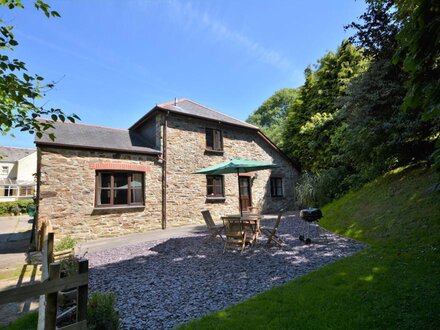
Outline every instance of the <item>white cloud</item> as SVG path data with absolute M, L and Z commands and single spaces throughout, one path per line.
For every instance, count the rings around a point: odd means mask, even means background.
M 277 51 L 266 47 L 248 37 L 244 34 L 233 30 L 221 21 L 211 16 L 205 11 L 203 12 L 194 7 L 191 2 L 181 3 L 183 2 L 173 1 L 168 2 L 174 10 L 180 14 L 188 25 L 194 22 L 201 23 L 207 30 L 218 38 L 225 41 L 233 43 L 239 46 L 249 53 L 253 54 L 258 60 L 265 63 L 282 70 L 290 69 L 294 66 L 287 58 Z

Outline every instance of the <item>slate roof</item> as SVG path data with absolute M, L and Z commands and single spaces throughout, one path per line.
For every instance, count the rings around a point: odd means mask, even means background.
M 49 129 L 46 133 L 55 133 L 55 141 L 50 140 L 48 134 L 44 134 L 42 138 L 35 137 L 35 143 L 38 145 L 47 145 L 92 149 L 129 152 L 133 153 L 154 154 L 160 154 L 160 151 L 152 148 L 150 143 L 141 136 L 135 132 L 123 129 L 119 129 L 90 125 L 75 123 L 70 123 L 54 122 L 55 129 Z
M 12 147 L 0 146 L 0 162 L 15 162 L 35 152 L 37 151 L 35 149 L 25 148 L 18 148 Z
M 150 111 L 143 117 L 130 127 L 130 129 L 134 129 L 150 116 L 154 111 L 158 110 L 162 110 L 168 111 L 179 114 L 206 119 L 229 124 L 236 126 L 246 127 L 251 129 L 258 130 L 258 127 L 255 126 L 235 118 L 219 112 L 197 103 L 191 100 L 183 98 L 178 100 L 165 103 L 158 105 Z

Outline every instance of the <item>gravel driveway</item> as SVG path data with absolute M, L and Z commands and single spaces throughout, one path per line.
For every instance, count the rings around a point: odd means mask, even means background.
M 302 221 L 295 216 L 284 217 L 278 230 L 286 244 L 282 247 L 266 248 L 265 237 L 253 248 L 240 255 L 239 251 L 229 251 L 222 255 L 223 244 L 220 239 L 205 242 L 206 232 L 196 233 L 189 236 L 127 246 L 94 253 L 87 255 L 90 263 L 90 291 L 108 291 L 117 293 L 117 307 L 120 313 L 122 328 L 153 329 L 169 329 L 209 313 L 223 309 L 273 287 L 277 286 L 341 258 L 348 256 L 364 248 L 364 244 L 332 234 L 328 234 L 328 240 L 306 245 L 298 239 L 301 229 Z M 275 217 L 263 220 L 263 225 L 273 226 Z

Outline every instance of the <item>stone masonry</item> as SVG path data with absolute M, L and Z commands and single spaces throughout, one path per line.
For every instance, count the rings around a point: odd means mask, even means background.
M 160 229 L 162 218 L 162 158 L 154 155 L 89 150 L 58 147 L 40 146 L 38 152 L 40 173 L 38 222 L 50 221 L 57 238 L 68 235 L 80 240 L 91 240 L 99 237 L 120 236 L 131 233 Z M 294 209 L 294 187 L 298 174 L 292 163 L 281 154 L 255 130 L 170 113 L 167 117 L 167 198 L 166 211 L 168 227 L 204 222 L 200 211 L 209 208 L 215 221 L 220 221 L 221 214 L 239 214 L 238 183 L 236 174 L 224 174 L 225 200 L 213 202 L 207 199 L 206 176 L 192 173 L 195 171 L 234 158 L 241 158 L 262 161 L 271 161 L 279 165 L 277 169 L 254 172 L 251 176 L 252 205 L 260 208 L 263 213 L 276 212 L 282 208 L 290 210 Z M 95 182 L 96 171 L 106 169 L 141 171 L 145 173 L 145 207 L 95 208 Z M 148 120 L 149 134 L 154 137 L 157 150 L 163 148 L 163 134 L 165 115 L 162 111 Z M 220 153 L 206 150 L 206 127 L 222 130 L 224 151 Z M 270 197 L 270 174 L 283 178 L 284 197 Z
M 40 188 L 39 213 L 38 220 L 40 224 L 49 220 L 53 227 L 57 239 L 67 235 L 80 240 L 89 240 L 101 237 L 118 236 L 131 233 L 140 232 L 161 228 L 161 185 L 162 170 L 156 156 L 117 153 L 113 152 L 78 150 L 58 148 L 39 147 L 39 159 L 41 171 Z M 145 207 L 138 208 L 100 209 L 94 207 L 95 193 L 95 181 L 96 169 L 108 169 L 111 168 L 118 169 L 145 170 Z
M 170 114 L 168 118 L 167 139 L 167 220 L 170 225 L 194 223 L 204 223 L 200 212 L 204 209 L 209 209 L 215 221 L 219 221 L 222 214 L 239 214 L 238 180 L 236 174 L 224 174 L 225 201 L 218 203 L 208 202 L 206 196 L 206 176 L 192 173 L 197 170 L 234 158 L 241 158 L 262 161 L 272 161 L 281 167 L 274 169 L 254 172 L 252 179 L 251 177 L 252 204 L 261 208 L 264 213 L 276 212 L 282 208 L 294 209 L 294 186 L 298 174 L 292 164 L 277 151 L 256 132 L 250 129 L 236 127 L 205 120 Z M 222 129 L 224 153 L 214 153 L 205 150 L 206 144 L 206 138 L 205 131 L 206 127 Z M 270 189 L 270 180 L 271 172 L 283 177 L 284 197 L 271 198 Z M 161 119 L 163 123 L 163 114 Z

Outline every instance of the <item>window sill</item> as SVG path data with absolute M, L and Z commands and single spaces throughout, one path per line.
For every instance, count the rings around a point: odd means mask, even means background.
M 283 199 L 286 197 L 282 196 L 271 196 L 272 199 Z
M 206 197 L 206 201 L 204 202 L 209 203 L 224 203 L 226 199 L 225 197 Z
M 205 149 L 205 154 L 218 155 L 222 155 L 224 154 L 224 150 L 217 150 Z
M 144 209 L 145 207 L 145 205 L 124 205 L 122 206 L 95 206 L 93 210 L 95 211 L 106 210 L 127 210 Z

